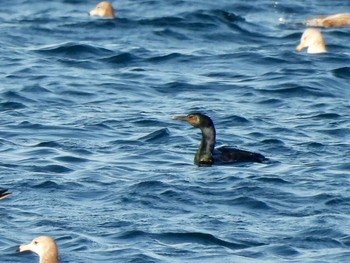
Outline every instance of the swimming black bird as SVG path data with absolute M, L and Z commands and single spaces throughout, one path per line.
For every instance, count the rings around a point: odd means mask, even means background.
M 251 152 L 227 147 L 221 147 L 214 149 L 215 145 L 216 135 L 214 124 L 210 117 L 200 113 L 191 113 L 186 116 L 172 116 L 172 119 L 177 120 L 184 121 L 195 127 L 200 129 L 202 133 L 202 137 L 201 142 L 197 151 L 194 158 L 194 163 L 199 166 L 210 166 L 213 164 L 221 164 L 237 162 L 256 162 L 261 163 L 268 160 L 264 156 L 258 153 Z
M 5 198 L 11 194 L 12 193 L 7 192 L 7 189 L 4 189 L 0 188 L 0 200 L 4 198 Z

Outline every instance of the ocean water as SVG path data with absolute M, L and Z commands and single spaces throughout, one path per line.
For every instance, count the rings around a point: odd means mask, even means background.
M 329 53 L 319 55 L 294 52 L 304 28 L 303 19 L 311 16 L 350 11 L 350 1 L 290 1 L 211 1 L 203 0 L 173 1 L 112 1 L 118 15 L 115 20 L 90 17 L 86 13 L 96 5 L 97 1 L 69 0 L 44 1 L 14 0 L 3 3 L 0 13 L 0 187 L 7 188 L 14 194 L 0 202 L 0 262 L 38 262 L 37 256 L 31 253 L 21 254 L 15 252 L 16 247 L 40 235 L 50 235 L 58 242 L 60 262 L 315 262 L 350 262 L 350 256 L 350 71 L 349 28 L 322 29 Z M 199 131 L 183 123 L 170 120 L 173 114 L 184 114 L 198 110 L 211 116 L 217 127 L 217 145 L 228 145 L 261 153 L 271 159 L 270 164 L 239 164 L 198 168 L 192 162 L 200 137 Z

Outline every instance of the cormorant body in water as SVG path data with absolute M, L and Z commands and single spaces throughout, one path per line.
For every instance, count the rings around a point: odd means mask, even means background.
M 4 189 L 0 188 L 0 200 L 4 198 L 5 198 L 11 194 L 12 193 L 7 192 L 7 189 Z
M 202 137 L 201 142 L 197 151 L 194 158 L 194 163 L 199 166 L 210 166 L 213 164 L 221 164 L 237 162 L 256 162 L 261 163 L 268 160 L 261 154 L 228 147 L 220 147 L 215 149 L 216 132 L 215 129 L 214 124 L 210 117 L 200 113 L 191 113 L 185 116 L 172 116 L 172 119 L 177 120 L 184 121 L 195 127 L 200 129 L 202 133 Z

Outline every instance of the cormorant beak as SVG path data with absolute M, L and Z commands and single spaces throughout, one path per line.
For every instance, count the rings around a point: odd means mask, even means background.
M 173 116 L 171 117 L 173 120 L 177 120 L 184 121 L 188 122 L 188 120 L 187 116 Z

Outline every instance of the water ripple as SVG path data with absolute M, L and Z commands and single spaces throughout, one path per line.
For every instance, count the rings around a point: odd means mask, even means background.
M 92 7 L 83 1 L 44 1 L 14 0 L 0 14 L 0 71 L 2 75 L 0 98 L 0 187 L 8 188 L 13 194 L 2 200 L 0 208 L 2 237 L 0 245 L 1 262 L 36 262 L 36 255 L 15 253 L 15 247 L 40 235 L 50 235 L 56 239 L 63 262 L 348 262 L 349 256 L 349 142 L 349 57 L 346 27 L 322 29 L 329 51 L 321 56 L 294 51 L 304 29 L 303 19 L 324 13 L 325 4 L 329 13 L 350 9 L 347 0 L 332 5 L 314 1 L 230 1 L 124 1 L 116 5 L 116 20 L 87 16 Z M 241 164 L 225 166 L 198 167 L 193 164 L 193 156 L 200 142 L 200 131 L 186 124 L 172 121 L 170 115 L 200 111 L 211 116 L 216 125 L 217 143 L 263 153 L 272 160 L 265 164 Z

